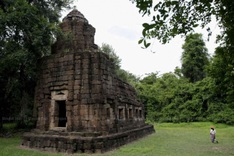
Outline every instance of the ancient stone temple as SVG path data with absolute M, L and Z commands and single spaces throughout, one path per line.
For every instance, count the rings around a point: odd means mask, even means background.
M 78 10 L 74 9 L 63 20 L 61 27 L 64 35 L 58 38 L 56 43 L 52 47 L 52 56 L 44 57 L 40 64 L 38 80 L 35 95 L 35 108 L 37 111 L 37 121 L 36 128 L 30 132 L 24 134 L 22 141 L 22 146 L 44 150 L 74 153 L 74 152 L 87 153 L 104 152 L 113 149 L 154 132 L 153 126 L 145 123 L 144 112 L 144 105 L 138 101 L 134 88 L 127 83 L 118 78 L 115 72 L 113 63 L 109 59 L 107 55 L 99 51 L 94 41 L 95 28 L 91 26 L 82 14 Z

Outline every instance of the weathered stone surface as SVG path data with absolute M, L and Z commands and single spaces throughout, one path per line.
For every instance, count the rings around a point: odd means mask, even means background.
M 39 149 L 47 151 L 55 151 L 59 152 L 76 153 L 74 152 L 81 153 L 102 153 L 118 147 L 127 143 L 129 143 L 152 133 L 152 129 L 153 129 L 152 125 L 145 125 L 145 126 L 127 131 L 113 134 L 105 135 L 92 135 L 83 133 L 83 134 L 76 133 L 76 134 L 69 133 L 65 133 L 65 132 L 60 134 L 55 132 L 53 133 L 47 133 L 37 132 L 25 133 L 23 137 L 22 145 L 27 147 Z
M 63 37 L 58 39 L 53 48 L 53 55 L 46 57 L 42 60 L 37 84 L 35 100 L 35 107 L 37 111 L 37 125 L 35 130 L 30 133 L 25 134 L 23 137 L 22 145 L 32 148 L 37 148 L 43 150 L 47 150 L 72 153 L 77 152 L 95 153 L 96 152 L 104 152 L 117 147 L 154 132 L 153 126 L 145 124 L 144 111 L 144 105 L 138 101 L 136 93 L 133 87 L 116 76 L 113 64 L 109 59 L 107 55 L 97 51 L 97 47 L 94 43 L 94 36 L 95 30 L 78 10 L 74 10 L 64 18 L 61 27 L 66 37 L 72 35 L 69 41 Z

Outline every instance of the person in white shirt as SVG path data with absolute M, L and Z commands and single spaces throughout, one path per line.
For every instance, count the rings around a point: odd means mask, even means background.
M 218 143 L 218 141 L 216 139 L 216 131 L 214 127 L 215 126 L 211 126 L 210 131 L 210 138 L 212 143 L 216 143 L 214 142 Z

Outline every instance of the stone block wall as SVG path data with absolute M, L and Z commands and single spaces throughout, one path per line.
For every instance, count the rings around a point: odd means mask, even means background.
M 54 106 L 55 101 L 64 100 L 66 105 L 66 113 L 67 121 L 66 126 L 67 131 L 75 131 L 102 132 L 103 134 L 114 133 L 126 130 L 144 125 L 144 107 L 137 99 L 136 93 L 133 87 L 119 79 L 115 74 L 114 68 L 113 64 L 109 60 L 107 55 L 99 52 L 86 52 L 78 51 L 74 53 L 57 53 L 43 60 L 41 64 L 40 75 L 37 86 L 35 103 L 38 111 L 38 115 L 37 128 L 46 131 L 54 128 L 56 124 L 54 124 L 56 114 Z
M 22 145 L 27 147 L 41 150 L 46 151 L 58 152 L 75 153 L 101 153 L 106 152 L 119 147 L 126 144 L 143 137 L 147 135 L 151 134 L 155 131 L 152 125 L 145 125 L 144 127 L 133 129 L 125 132 L 112 134 L 110 135 L 94 137 L 88 137 L 80 136 L 76 134 L 72 135 L 72 133 L 61 133 L 56 135 L 53 133 L 52 135 L 47 133 L 28 133 L 23 136 L 24 138 L 22 142 Z

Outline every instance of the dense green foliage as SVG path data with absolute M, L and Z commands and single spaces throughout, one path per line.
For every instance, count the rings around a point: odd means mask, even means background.
M 180 122 L 203 121 L 210 121 L 230 124 L 234 124 L 233 97 L 230 95 L 233 95 L 233 75 L 226 75 L 228 70 L 231 71 L 233 70 L 231 65 L 226 63 L 230 59 L 226 54 L 226 58 L 218 56 L 225 54 L 224 50 L 228 50 L 220 47 L 216 49 L 216 55 L 210 60 L 201 34 L 188 34 L 182 47 L 184 51 L 181 58 L 182 62 L 182 69 L 176 68 L 174 73 L 166 73 L 161 76 L 157 76 L 157 73 L 152 73 L 140 81 L 136 86 L 140 97 L 146 107 L 146 116 L 149 121 L 172 122 Z
M 209 69 L 209 72 L 210 76 L 214 78 L 216 83 L 216 89 L 217 93 L 224 98 L 227 102 L 232 103 L 232 108 L 234 108 L 234 89 L 233 91 L 234 85 L 234 58 L 234 50 L 233 46 L 229 47 L 221 46 L 217 48 L 214 56 L 212 60 L 212 63 Z
M 188 34 L 182 47 L 184 51 L 181 58 L 182 62 L 182 69 L 176 68 L 174 73 L 166 73 L 160 76 L 156 73 L 152 73 L 142 79 L 134 84 L 137 90 L 140 98 L 145 105 L 147 119 L 151 121 L 170 122 L 180 122 L 203 121 L 210 121 L 230 124 L 234 124 L 234 116 L 233 91 L 234 93 L 233 84 L 234 79 L 231 65 L 227 63 L 229 58 L 227 54 L 225 58 L 218 56 L 225 54 L 224 50 L 228 50 L 220 47 L 216 49 L 216 55 L 210 59 L 209 57 L 203 40 L 201 34 Z M 228 71 L 230 71 L 230 75 L 227 75 Z
M 234 114 L 232 110 L 228 105 L 224 103 L 222 98 L 218 96 L 215 90 L 215 81 L 211 77 L 207 77 L 201 80 L 194 83 L 189 82 L 188 79 L 181 77 L 180 79 L 175 73 L 166 73 L 161 76 L 157 76 L 157 74 L 153 73 L 146 77 L 137 84 L 136 87 L 141 100 L 142 100 L 146 107 L 146 115 L 147 119 L 151 121 L 164 122 L 181 122 L 204 121 L 210 121 L 230 124 L 234 124 Z
M 190 32 L 193 32 L 195 28 L 199 26 L 203 28 L 207 27 L 208 35 L 211 35 L 212 33 L 210 29 L 207 25 L 211 22 L 212 16 L 215 16 L 217 21 L 218 21 L 219 25 L 223 30 L 223 34 L 220 36 L 221 38 L 226 37 L 232 45 L 234 43 L 233 37 L 232 37 L 234 33 L 232 16 L 234 16 L 234 0 L 160 0 L 156 1 L 150 0 L 130 0 L 135 4 L 139 11 L 143 16 L 147 15 L 151 17 L 151 23 L 143 23 L 143 31 L 142 33 L 143 37 L 141 42 L 151 38 L 155 38 L 159 39 L 163 43 L 167 43 L 169 40 L 177 35 L 186 35 Z
M 234 154 L 233 146 L 234 148 L 234 127 L 221 124 L 215 124 L 217 132 L 217 138 L 219 142 L 218 144 L 214 144 L 210 142 L 209 133 L 209 128 L 213 123 L 202 122 L 200 123 L 184 123 L 178 124 L 166 123 L 154 124 L 155 130 L 157 132 L 144 138 L 121 147 L 115 150 L 106 153 L 98 154 L 91 154 L 93 156 L 153 156 L 157 155 L 162 156 L 222 156 L 228 156 Z M 21 141 L 19 137 L 15 137 L 11 138 L 0 138 L 0 155 L 7 156 L 17 156 L 21 155 L 26 156 L 63 156 L 69 154 L 61 153 L 41 152 L 41 151 L 19 148 L 20 141 Z M 87 154 L 75 153 L 74 156 L 90 156 L 90 154 Z
M 139 12 L 143 14 L 143 16 L 148 15 L 152 19 L 150 23 L 144 23 L 143 26 L 144 27 L 142 33 L 143 37 L 138 43 L 143 43 L 145 47 L 149 47 L 151 43 L 146 43 L 152 38 L 156 38 L 163 43 L 169 42 L 171 38 L 175 37 L 177 35 L 186 35 L 190 32 L 193 32 L 195 28 L 199 26 L 207 29 L 208 35 L 212 35 L 212 32 L 208 25 L 211 21 L 212 17 L 215 17 L 221 30 L 221 34 L 217 36 L 217 40 L 220 44 L 220 47 L 216 50 L 212 66 L 210 69 L 211 76 L 215 81 L 216 85 L 216 89 L 219 93 L 219 96 L 223 97 L 231 106 L 233 110 L 234 106 L 234 90 L 233 92 L 234 82 L 233 80 L 234 76 L 234 32 L 234 23 L 233 19 L 234 15 L 234 0 L 191 0 L 187 1 L 183 0 L 160 0 L 156 1 L 150 0 L 129 0 L 134 3 L 139 10 Z
M 181 59 L 182 65 L 181 71 L 184 77 L 188 79 L 189 79 L 190 82 L 195 82 L 203 79 L 206 75 L 205 69 L 209 62 L 209 58 L 208 57 L 209 55 L 205 46 L 205 43 L 202 38 L 202 34 L 188 34 L 190 35 L 186 36 L 185 42 L 182 47 L 183 50 Z
M 0 3 L 0 72 L 0 85 L 1 89 L 0 92 L 0 129 L 1 127 L 2 120 L 15 120 L 19 121 L 19 125 L 23 125 L 27 122 L 29 113 L 31 114 L 33 100 L 36 75 L 36 69 L 38 60 L 44 56 L 50 54 L 50 48 L 55 39 L 55 35 L 59 32 L 57 26 L 59 22 L 60 11 L 71 3 L 69 0 L 58 0 L 54 1 L 42 0 L 2 0 Z M 14 118 L 7 118 L 12 117 Z
M 143 24 L 142 39 L 140 39 L 139 44 L 143 43 L 146 48 L 150 46 L 148 42 L 151 38 L 155 38 L 164 43 L 168 43 L 170 39 L 178 35 L 182 35 L 186 36 L 188 33 L 193 32 L 196 27 L 206 28 L 208 35 L 212 35 L 212 32 L 208 25 L 211 21 L 213 15 L 218 22 L 219 26 L 222 30 L 221 34 L 216 37 L 220 44 L 220 46 L 216 48 L 215 53 L 211 61 L 207 70 L 205 80 L 200 80 L 204 86 L 209 86 L 212 88 L 208 88 L 211 92 L 211 98 L 204 101 L 197 99 L 193 91 L 195 86 L 199 81 L 193 84 L 187 83 L 186 95 L 187 99 L 182 98 L 183 106 L 186 103 L 191 106 L 199 105 L 197 106 L 205 105 L 207 101 L 207 118 L 213 121 L 222 122 L 233 124 L 234 122 L 234 117 L 233 113 L 234 105 L 234 58 L 234 23 L 233 19 L 234 15 L 234 0 L 191 0 L 187 1 L 183 0 L 161 0 L 157 1 L 149 0 L 131 0 L 143 15 L 143 16 L 147 15 L 151 17 L 151 22 Z M 180 72 L 184 73 L 184 67 L 181 69 L 176 68 L 175 74 L 181 78 L 183 77 Z M 168 104 L 174 106 L 178 109 L 182 107 L 176 107 L 175 102 L 169 100 Z M 182 110 L 178 114 L 190 113 Z M 193 109 L 200 112 L 200 110 Z M 155 113 L 155 115 L 161 115 L 156 113 Z M 202 82 L 206 80 L 206 83 Z M 198 90 L 202 90 L 202 87 Z M 193 117 L 195 114 L 191 114 Z M 188 68 L 190 67 L 184 66 Z M 188 109 L 192 109 L 187 107 Z

